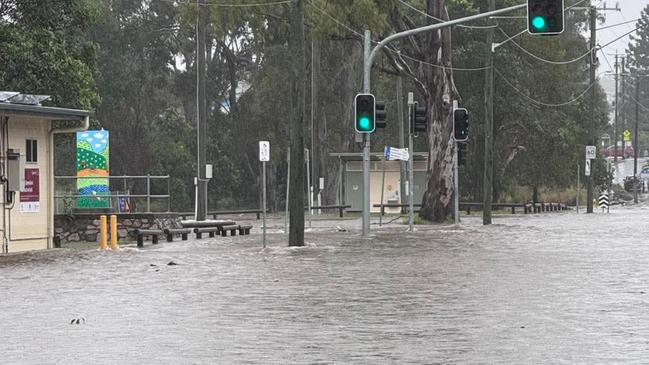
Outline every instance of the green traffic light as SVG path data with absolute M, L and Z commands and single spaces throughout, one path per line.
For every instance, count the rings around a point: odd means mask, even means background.
M 363 131 L 367 131 L 371 130 L 371 123 L 369 118 L 364 116 L 365 117 L 361 117 L 358 122 L 358 129 Z
M 541 16 L 537 16 L 533 18 L 531 22 L 533 27 L 538 30 L 542 30 L 546 27 L 546 23 L 545 19 Z

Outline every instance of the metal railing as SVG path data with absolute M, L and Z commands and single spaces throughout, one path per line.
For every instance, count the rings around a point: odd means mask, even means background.
M 136 213 L 138 205 L 135 199 L 146 199 L 146 214 L 151 212 L 151 203 L 152 199 L 166 199 L 166 212 L 170 212 L 170 176 L 160 176 L 147 175 L 143 176 L 89 176 L 85 177 L 73 176 L 55 176 L 55 213 L 62 214 L 70 213 L 77 208 L 77 203 L 79 199 L 97 198 L 104 198 L 108 199 L 109 210 L 119 206 L 121 198 L 132 204 L 133 208 L 130 212 L 121 212 L 124 213 Z M 77 187 L 77 181 L 81 179 L 93 179 L 97 180 L 108 179 L 108 192 L 95 195 L 89 195 L 79 194 Z M 166 188 L 166 194 L 152 194 L 152 181 L 156 186 L 155 181 L 163 181 Z M 161 190 L 158 183 L 155 190 Z M 119 184 L 120 179 L 122 183 Z

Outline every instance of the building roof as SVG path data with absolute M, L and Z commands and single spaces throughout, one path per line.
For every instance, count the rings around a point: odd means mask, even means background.
M 11 103 L 4 102 L 0 102 L 0 115 L 17 115 L 34 117 L 35 116 L 53 120 L 69 120 L 74 121 L 79 120 L 83 120 L 90 115 L 90 112 L 85 110 L 50 107 L 38 105 L 31 105 Z

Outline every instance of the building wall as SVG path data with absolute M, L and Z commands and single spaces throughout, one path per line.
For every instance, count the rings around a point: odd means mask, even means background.
M 370 198 L 371 212 L 380 212 L 380 208 L 373 206 L 381 203 L 381 186 L 383 185 L 383 200 L 384 204 L 392 203 L 403 204 L 408 203 L 407 196 L 403 197 L 400 196 L 400 162 L 396 161 L 389 161 L 385 163 L 385 183 L 383 184 L 383 175 L 384 163 L 373 161 L 370 164 Z M 347 161 L 346 166 L 344 180 L 344 190 L 345 204 L 351 205 L 353 210 L 362 210 L 362 194 L 363 188 L 362 163 L 359 161 Z M 426 181 L 426 161 L 416 161 L 414 172 L 414 195 L 413 197 L 415 205 L 421 203 Z M 397 213 L 401 210 L 398 208 L 385 209 L 387 213 Z
M 20 150 L 22 165 L 20 174 L 22 186 L 24 185 L 25 169 L 38 169 L 38 201 L 25 204 L 21 209 L 21 194 L 28 196 L 26 191 L 16 193 L 12 209 L 3 211 L 5 225 L 9 241 L 9 252 L 16 252 L 51 248 L 51 238 L 48 225 L 49 199 L 51 193 L 50 180 L 50 156 L 51 150 L 49 135 L 51 122 L 47 120 L 10 116 L 9 121 L 9 136 L 8 149 Z M 26 143 L 26 139 L 37 140 L 37 162 L 26 162 Z M 38 209 L 34 203 L 38 203 Z

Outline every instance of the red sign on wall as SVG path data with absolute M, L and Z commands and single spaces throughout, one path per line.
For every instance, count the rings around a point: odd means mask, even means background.
M 20 202 L 39 202 L 39 168 L 25 168 L 25 189 L 20 194 Z

